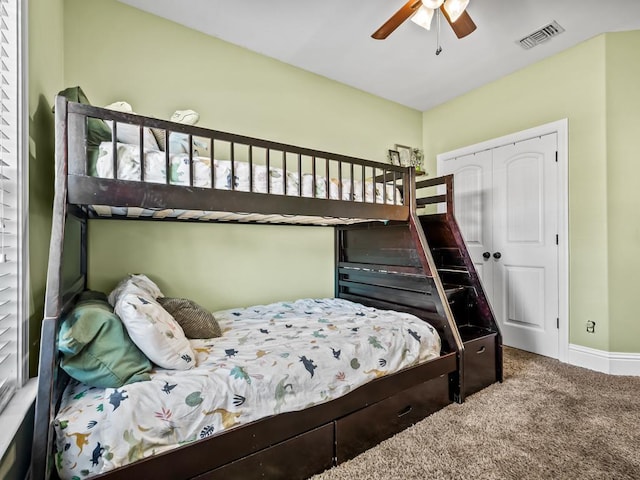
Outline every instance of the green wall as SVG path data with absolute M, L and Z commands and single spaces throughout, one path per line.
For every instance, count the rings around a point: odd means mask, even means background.
M 70 85 L 81 84 L 94 105 L 102 105 L 118 100 L 127 100 L 138 113 L 167 118 L 178 108 L 193 108 L 201 114 L 199 125 L 211 128 L 377 160 L 385 161 L 387 150 L 396 143 L 421 147 L 421 112 L 405 107 L 222 41 L 112 0 L 65 0 L 65 80 Z
M 638 59 L 640 32 L 609 34 L 599 36 L 561 53 L 493 82 L 423 114 L 423 133 L 427 170 L 435 171 L 436 155 L 448 151 L 564 118 L 569 118 L 569 275 L 570 343 L 607 351 L 640 352 L 639 322 L 633 320 L 633 288 L 628 281 L 638 261 L 638 215 L 633 210 L 640 202 L 640 190 L 630 185 L 639 177 L 628 174 L 638 169 L 634 162 L 629 162 L 630 152 L 637 152 L 638 106 L 640 95 L 636 85 L 640 78 Z M 586 320 L 594 320 L 597 325 L 595 334 L 586 333 Z
M 199 125 L 216 129 L 376 160 L 385 160 L 387 150 L 396 143 L 422 146 L 421 113 L 227 43 L 111 0 L 65 0 L 64 72 L 66 85 L 81 85 L 94 105 L 103 105 L 119 100 L 128 101 L 138 113 L 167 119 L 176 109 L 193 108 L 201 114 Z M 333 230 L 329 228 L 272 227 L 237 225 L 157 225 L 94 221 L 90 225 L 91 242 L 89 265 L 91 287 L 109 290 L 124 273 L 143 270 L 160 281 L 168 292 L 196 297 L 211 309 L 306 296 L 333 296 Z M 125 248 L 120 240 L 132 237 L 141 238 L 135 245 Z M 191 282 L 199 287 L 189 289 Z
M 29 5 L 28 71 L 29 133 L 29 217 L 30 333 L 30 345 L 33 352 L 38 353 L 40 324 L 43 317 L 46 275 L 51 227 L 51 212 L 53 197 L 54 159 L 54 123 L 52 109 L 54 95 L 64 83 L 63 6 L 63 0 L 30 0 Z M 32 354 L 30 358 L 31 374 L 36 375 L 37 356 Z
M 630 352 L 640 352 L 640 324 L 637 305 L 638 285 L 637 275 L 640 270 L 640 191 L 638 187 L 640 180 L 640 71 L 640 31 L 607 34 L 606 41 L 607 154 L 608 229 L 609 289 L 611 351 Z
M 89 232 L 91 284 L 92 288 L 108 292 L 121 278 L 124 273 L 144 272 L 155 281 L 166 296 L 190 298 L 211 311 L 249 304 L 263 304 L 278 300 L 291 300 L 315 296 L 333 296 L 333 260 L 332 253 L 333 229 L 318 227 L 289 227 L 270 225 L 237 225 L 186 223 L 179 225 L 157 222 L 114 220 L 96 220 L 90 222 Z

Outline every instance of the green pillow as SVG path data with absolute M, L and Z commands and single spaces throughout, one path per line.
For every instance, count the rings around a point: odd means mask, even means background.
M 113 311 L 103 295 L 83 294 L 77 304 L 62 322 L 58 338 L 59 343 L 58 348 L 62 355 L 61 366 L 71 377 L 90 386 L 105 388 L 117 388 L 127 384 L 151 379 L 148 372 L 152 369 L 151 363 L 132 341 L 118 316 Z
M 87 120 L 87 162 L 88 174 L 91 176 L 97 176 L 96 167 L 99 151 L 99 145 L 103 142 L 112 140 L 112 135 L 111 128 L 101 119 L 89 117 Z M 57 94 L 65 97 L 70 101 L 84 104 L 91 105 L 88 99 L 80 87 L 76 86 L 65 89 Z

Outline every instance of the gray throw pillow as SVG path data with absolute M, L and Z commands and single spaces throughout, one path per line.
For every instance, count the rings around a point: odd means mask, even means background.
M 192 339 L 214 338 L 221 336 L 221 329 L 213 314 L 203 308 L 193 301 L 188 299 L 178 298 L 160 297 L 157 300 L 166 311 L 173 316 L 176 321 L 182 328 L 186 337 Z

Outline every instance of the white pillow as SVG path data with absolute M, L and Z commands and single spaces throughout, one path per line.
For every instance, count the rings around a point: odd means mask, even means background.
M 136 125 L 118 122 L 117 123 L 117 142 L 134 145 L 139 145 L 140 143 L 139 127 Z M 144 148 L 159 150 L 157 141 L 150 128 L 143 128 L 143 136 Z M 127 113 L 134 113 L 130 104 L 124 101 L 118 101 L 104 107 L 104 108 Z M 113 132 L 113 121 L 106 121 L 106 123 Z
M 117 123 L 117 141 L 121 143 L 136 145 L 140 145 L 139 127 L 135 125 L 123 123 Z M 150 128 L 143 128 L 143 140 L 145 149 L 159 150 L 158 144 Z
M 182 133 L 170 131 L 169 142 L 169 149 L 170 153 L 189 153 L 189 146 L 188 135 Z M 185 110 L 178 110 L 174 112 L 170 119 L 171 121 L 187 125 L 195 125 L 199 120 L 199 113 L 190 109 Z M 208 156 L 208 144 L 205 142 L 195 137 L 192 137 L 192 148 L 194 157 L 201 156 Z M 164 151 L 166 144 L 166 130 L 153 127 L 152 132 L 160 150 Z
M 188 109 L 186 110 L 178 110 L 174 112 L 170 119 L 171 121 L 188 125 L 194 125 L 198 122 L 199 118 L 199 114 L 193 110 Z
M 109 293 L 108 300 L 111 305 L 115 307 L 120 295 L 130 286 L 136 286 L 153 299 L 164 296 L 157 285 L 144 274 L 130 274 L 119 282 L 117 286 Z
M 132 113 L 133 111 L 132 106 L 128 103 L 124 101 L 118 101 L 111 104 L 105 106 L 104 108 L 121 112 Z
M 125 326 L 130 337 L 142 352 L 154 363 L 162 368 L 180 370 L 191 369 L 195 364 L 195 355 L 182 329 L 172 316 L 149 295 L 137 286 L 129 284 L 120 295 L 115 307 L 115 312 L 120 318 Z

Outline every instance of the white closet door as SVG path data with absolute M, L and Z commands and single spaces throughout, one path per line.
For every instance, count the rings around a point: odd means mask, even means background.
M 455 217 L 460 228 L 468 250 L 484 289 L 488 298 L 492 299 L 493 289 L 493 265 L 482 255 L 491 250 L 492 240 L 492 154 L 490 150 L 448 159 L 441 166 L 440 175 L 454 174 L 454 201 Z
M 502 332 L 503 344 L 558 359 L 559 338 L 557 324 L 559 305 L 558 274 L 558 247 L 555 240 L 558 229 L 558 168 L 556 160 L 557 133 L 539 137 L 440 161 L 438 171 L 440 175 L 454 174 L 454 187 L 455 215 L 475 266 Z
M 494 266 L 493 307 L 502 332 L 504 344 L 551 357 L 558 358 L 558 249 L 556 236 L 558 232 L 557 204 L 558 200 L 558 169 L 556 159 L 557 137 L 555 133 L 493 149 L 493 248 L 491 261 Z

